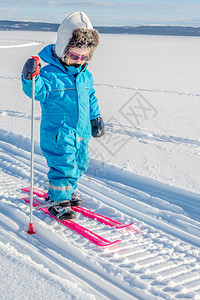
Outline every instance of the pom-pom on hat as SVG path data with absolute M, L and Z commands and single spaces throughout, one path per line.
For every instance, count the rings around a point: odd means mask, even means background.
M 58 29 L 57 36 L 57 40 L 55 46 L 55 52 L 57 56 L 63 59 L 68 53 L 69 47 L 74 47 L 86 49 L 91 49 L 89 59 L 91 59 L 94 49 L 98 46 L 99 38 L 98 31 L 94 29 L 89 19 L 84 12 L 75 12 L 66 17 L 60 25 Z

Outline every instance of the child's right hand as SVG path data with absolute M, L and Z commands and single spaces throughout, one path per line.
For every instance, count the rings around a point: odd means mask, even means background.
M 38 66 L 36 60 L 33 58 L 29 58 L 24 65 L 22 72 L 23 77 L 27 80 L 32 80 L 33 75 L 35 72 L 37 67 L 39 67 L 40 70 L 41 65 L 39 64 Z

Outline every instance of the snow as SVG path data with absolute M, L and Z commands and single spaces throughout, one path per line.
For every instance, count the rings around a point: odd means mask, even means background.
M 92 139 L 90 143 L 90 167 L 80 182 L 78 191 L 86 208 L 125 223 L 135 222 L 133 230 L 117 230 L 78 215 L 77 222 L 110 240 L 121 239 L 122 243 L 108 248 L 98 247 L 40 211 L 34 211 L 34 225 L 35 235 L 28 235 L 29 207 L 20 199 L 26 195 L 21 191 L 22 187 L 29 185 L 30 173 L 30 139 L 31 101 L 22 93 L 20 75 L 24 62 L 32 55 L 36 55 L 45 45 L 56 42 L 56 33 L 12 31 L 0 31 L 0 85 L 1 89 L 0 122 L 0 258 L 1 264 L 0 281 L 1 299 L 8 299 L 142 299 L 200 299 L 200 182 L 199 171 L 200 167 L 199 108 L 200 92 L 198 83 L 200 39 L 196 37 L 178 37 L 134 35 L 100 35 L 101 42 L 89 67 L 94 76 L 96 93 L 106 126 L 106 135 L 101 139 Z M 47 191 L 47 166 L 39 146 L 40 104 L 35 102 L 35 145 L 34 186 Z

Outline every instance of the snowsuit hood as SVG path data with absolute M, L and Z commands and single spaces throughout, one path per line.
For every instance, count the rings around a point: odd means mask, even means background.
M 70 41 L 73 46 L 75 38 L 76 40 L 75 46 L 76 46 L 76 42 L 79 48 L 90 48 L 94 47 L 93 42 L 94 36 L 88 35 L 90 36 L 86 37 L 86 33 L 91 32 L 93 35 L 95 31 L 89 19 L 85 13 L 83 12 L 74 12 L 65 18 L 58 28 L 57 36 L 57 40 L 55 46 L 55 52 L 58 57 L 62 58 L 65 50 Z M 82 29 L 82 35 L 81 42 L 80 44 L 80 39 L 78 42 L 77 35 L 73 37 L 73 31 L 77 29 Z M 96 45 L 99 42 L 95 42 Z M 95 40 L 97 39 L 95 35 Z M 89 42 L 88 40 L 89 37 Z

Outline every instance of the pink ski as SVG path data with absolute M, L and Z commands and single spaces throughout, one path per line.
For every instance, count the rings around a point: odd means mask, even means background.
M 116 240 L 112 242 L 106 239 L 90 230 L 82 226 L 71 220 L 61 221 L 59 220 L 55 217 L 49 214 L 48 209 L 48 208 L 43 207 L 45 208 L 40 208 L 38 209 L 43 211 L 43 212 L 69 228 L 73 230 L 84 237 L 91 241 L 93 243 L 99 246 L 107 246 L 114 245 L 121 242 L 121 240 Z M 36 207 L 42 205 L 43 203 L 37 200 L 38 199 L 33 199 L 33 206 Z M 30 197 L 26 197 L 21 199 L 27 203 L 30 203 Z
M 93 219 L 95 219 L 101 223 L 102 223 L 109 226 L 114 227 L 117 229 L 126 228 L 130 228 L 130 226 L 134 224 L 134 222 L 129 224 L 124 224 L 112 219 L 99 214 L 91 211 L 85 208 L 78 206 L 70 208 L 74 211 L 80 213 L 84 216 Z M 44 192 L 35 188 L 34 187 L 33 192 L 34 194 L 45 199 L 49 198 L 48 197 L 47 193 Z M 23 191 L 31 193 L 30 192 L 30 187 L 29 187 L 22 188 Z

